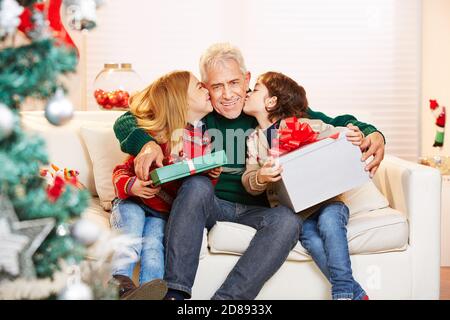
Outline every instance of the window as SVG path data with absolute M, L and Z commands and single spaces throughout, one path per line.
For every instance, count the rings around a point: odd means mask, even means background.
M 345 113 L 356 115 L 359 120 L 373 124 L 387 137 L 386 152 L 410 160 L 416 160 L 419 153 L 419 115 L 421 55 L 421 0 L 280 0 L 226 0 L 204 1 L 200 0 L 182 1 L 171 0 L 159 1 L 116 0 L 109 2 L 98 11 L 98 28 L 87 37 L 87 70 L 86 74 L 89 108 L 96 109 L 91 88 L 96 74 L 101 70 L 103 63 L 112 61 L 133 63 L 134 68 L 147 83 L 163 73 L 176 69 L 188 69 L 199 75 L 198 60 L 204 49 L 214 42 L 229 41 L 242 49 L 246 62 L 254 80 L 258 74 L 270 70 L 281 71 L 292 77 L 305 87 L 311 108 L 334 116 Z

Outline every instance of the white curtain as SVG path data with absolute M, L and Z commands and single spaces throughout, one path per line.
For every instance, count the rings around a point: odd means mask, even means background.
M 421 74 L 421 0 L 192 0 L 188 1 L 170 0 L 109 0 L 98 12 L 98 28 L 86 37 L 86 69 L 89 109 L 96 109 L 92 94 L 92 82 L 106 61 L 131 62 L 138 73 L 147 83 L 163 73 L 176 69 L 188 69 L 198 75 L 198 60 L 202 52 L 213 42 L 228 41 L 241 48 L 254 80 L 258 74 L 269 70 L 280 71 L 292 77 L 305 87 L 312 108 L 334 116 L 346 113 L 355 115 L 359 120 L 373 124 L 383 132 L 387 139 L 386 152 L 410 160 L 416 160 L 419 153 L 419 110 Z

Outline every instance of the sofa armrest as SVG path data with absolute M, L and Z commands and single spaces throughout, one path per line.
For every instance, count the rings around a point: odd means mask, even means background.
M 413 270 L 413 296 L 425 299 L 439 299 L 440 261 L 440 231 L 441 175 L 437 169 L 421 165 L 392 156 L 387 155 L 380 166 L 374 178 L 375 183 L 379 189 L 387 198 L 391 207 L 407 215 L 409 226 L 409 250 L 411 250 L 411 263 Z

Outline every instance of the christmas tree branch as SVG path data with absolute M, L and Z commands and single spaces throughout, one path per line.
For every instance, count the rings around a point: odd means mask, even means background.
M 0 51 L 0 101 L 7 105 L 17 108 L 27 97 L 31 97 L 41 99 L 47 99 L 53 95 L 58 87 L 63 87 L 62 83 L 58 80 L 59 75 L 75 71 L 78 59 L 75 50 L 69 48 L 62 44 L 57 46 L 52 38 L 43 40 L 36 41 L 28 45 L 16 48 L 12 47 Z

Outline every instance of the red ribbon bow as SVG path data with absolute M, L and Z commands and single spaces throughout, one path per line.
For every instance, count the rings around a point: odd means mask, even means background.
M 274 138 L 272 142 L 272 149 L 268 152 L 273 156 L 280 156 L 284 154 L 288 153 L 299 148 L 317 141 L 322 140 L 317 138 L 319 133 L 315 132 L 308 123 L 300 123 L 296 117 L 286 118 L 285 121 L 287 128 L 281 129 L 278 130 L 278 138 Z M 339 134 L 330 136 L 330 138 L 337 138 Z

